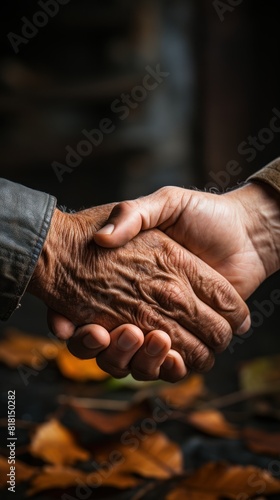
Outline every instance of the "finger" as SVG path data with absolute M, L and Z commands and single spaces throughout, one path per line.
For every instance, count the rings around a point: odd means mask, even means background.
M 69 320 L 65 317 L 60 314 L 49 308 L 47 314 L 47 320 L 50 331 L 60 339 L 63 340 L 67 340 L 74 335 L 75 329 L 75 325 Z
M 114 248 L 125 245 L 129 241 L 135 237 L 142 229 L 142 217 L 140 212 L 136 208 L 136 203 L 132 201 L 122 202 L 115 206 L 110 215 L 109 218 L 103 227 L 97 232 L 93 236 L 96 243 L 101 246 Z
M 200 372 L 207 371 L 213 366 L 215 360 L 213 350 L 196 335 L 180 325 L 180 322 L 176 316 L 176 308 L 171 313 L 173 318 L 167 316 L 163 313 L 161 314 L 154 309 L 150 307 L 145 303 L 140 303 L 136 312 L 136 321 L 146 333 L 156 330 L 160 330 L 167 333 L 171 340 L 173 349 L 180 353 L 186 365 L 190 368 Z M 199 326 L 199 315 L 196 317 L 198 311 L 194 310 L 195 320 L 193 318 L 193 323 L 196 321 L 198 331 L 200 335 L 201 333 Z M 208 324 L 203 334 L 208 342 L 208 337 L 207 333 L 209 328 Z M 228 330 L 231 331 L 230 327 L 227 323 Z M 222 341 L 224 347 L 224 337 L 220 341 Z M 180 312 L 180 318 L 182 321 L 182 315 Z M 229 338 L 232 338 L 231 333 Z M 209 324 L 209 316 L 208 321 Z
M 159 330 L 154 330 L 146 335 L 143 345 L 134 356 L 130 364 L 131 372 L 132 375 L 136 380 L 149 381 L 158 379 L 160 374 L 160 368 L 166 357 L 171 347 L 171 341 L 168 334 Z
M 97 363 L 101 369 L 116 378 L 122 378 L 126 376 L 130 373 L 129 365 L 132 358 L 142 345 L 144 341 L 144 335 L 140 328 L 130 324 L 126 324 L 116 328 L 110 334 L 111 342 L 108 348 L 100 353 L 97 357 Z
M 72 354 L 77 357 L 81 359 L 90 359 L 95 358 L 98 354 L 109 346 L 110 342 L 110 335 L 108 331 L 104 328 L 99 325 L 89 324 L 77 328 L 74 335 L 68 341 L 67 347 Z
M 188 370 L 180 354 L 176 351 L 171 349 L 167 355 L 163 363 L 160 368 L 160 379 L 168 382 L 173 383 L 177 382 L 181 380 L 188 375 Z
M 251 322 L 249 308 L 231 284 L 224 278 L 221 275 L 214 271 L 206 264 L 197 259 L 197 271 L 198 275 L 196 279 L 191 282 L 193 289 L 196 294 L 204 303 L 209 305 L 214 310 L 230 324 L 233 334 L 241 335 L 246 333 L 250 328 Z
M 219 314 L 212 308 L 199 299 L 189 284 L 177 286 L 172 283 L 165 282 L 164 287 L 154 279 L 154 288 L 150 296 L 160 305 L 160 311 L 165 321 L 161 323 L 160 328 L 169 334 L 171 321 L 173 326 L 174 332 L 172 337 L 172 343 L 174 348 L 174 336 L 179 340 L 179 335 L 180 327 L 189 333 L 185 340 L 191 335 L 195 337 L 210 349 L 216 352 L 221 352 L 227 348 L 232 338 L 232 328 L 228 321 Z M 175 346 L 176 350 L 182 352 Z

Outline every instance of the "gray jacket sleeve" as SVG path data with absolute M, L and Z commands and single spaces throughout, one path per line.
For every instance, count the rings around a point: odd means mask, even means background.
M 30 280 L 41 252 L 45 240 L 56 204 L 56 199 L 48 194 L 30 189 L 21 185 L 13 183 L 4 179 L 0 179 L 0 320 L 7 320 L 12 313 L 18 306 Z

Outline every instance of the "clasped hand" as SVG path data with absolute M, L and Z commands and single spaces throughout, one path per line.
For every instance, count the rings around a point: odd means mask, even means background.
M 81 358 L 96 357 L 100 367 L 115 377 L 123 377 L 131 372 L 135 379 L 146 380 L 160 378 L 170 381 L 178 381 L 192 369 L 199 371 L 209 370 L 214 365 L 214 353 L 223 351 L 228 345 L 233 335 L 245 333 L 251 327 L 248 308 L 234 288 L 225 278 L 198 257 L 182 246 L 184 242 L 172 233 L 173 219 L 168 227 L 146 231 L 136 236 L 137 231 L 158 225 L 150 220 L 150 226 L 135 225 L 135 207 L 122 203 L 110 217 L 109 224 L 118 220 L 120 234 L 110 242 L 110 235 L 95 232 L 104 225 L 110 214 L 112 206 L 97 207 L 74 214 L 55 212 L 49 233 L 30 286 L 30 291 L 44 300 L 50 309 L 49 318 L 50 329 L 60 338 L 67 339 L 70 351 Z M 98 246 L 94 240 L 107 246 L 126 243 L 124 247 L 111 249 Z M 165 216 L 165 222 L 170 219 L 169 211 Z M 123 233 L 127 240 L 134 238 L 131 242 L 123 241 Z M 127 217 L 127 207 L 131 216 Z M 177 212 L 176 221 L 180 219 Z M 195 225 L 195 213 L 193 219 Z

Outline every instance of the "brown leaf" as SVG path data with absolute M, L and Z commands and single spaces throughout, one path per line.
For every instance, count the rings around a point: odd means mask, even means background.
M 80 460 L 81 461 L 89 459 L 89 452 L 79 447 L 76 443 L 71 433 L 59 422 L 55 418 L 39 426 L 38 426 L 30 444 L 30 453 L 34 456 L 38 457 L 50 463 L 58 465 L 63 465 L 72 464 Z
M 226 420 L 222 413 L 217 410 L 212 409 L 206 410 L 196 411 L 186 415 L 186 421 L 191 425 L 197 429 L 203 432 L 212 436 L 230 438 L 237 438 L 239 435 L 239 431 L 230 423 Z
M 77 486 L 79 480 L 86 484 L 88 474 L 77 469 L 68 468 L 57 466 L 46 466 L 41 469 L 40 474 L 31 481 L 31 486 L 27 493 L 29 497 L 37 493 L 50 489 L 63 489 L 74 486 Z
M 280 433 L 270 433 L 258 429 L 250 428 L 242 430 L 242 435 L 248 448 L 252 451 L 256 453 L 265 454 L 269 455 L 276 456 L 280 455 Z
M 127 428 L 141 418 L 143 418 L 148 415 L 148 413 L 143 404 L 133 406 L 126 411 L 110 414 L 98 411 L 92 410 L 73 404 L 71 406 L 79 416 L 81 420 L 90 426 L 96 429 L 105 434 L 110 434 L 115 433 Z
M 181 500 L 186 497 L 189 500 L 220 500 L 224 498 L 235 500 L 243 495 L 242 498 L 250 499 L 262 494 L 270 495 L 268 494 L 280 493 L 280 481 L 274 478 L 267 471 L 251 466 L 241 467 L 243 466 L 232 466 L 225 463 L 208 463 L 192 475 L 182 481 L 175 490 L 167 496 L 167 500 Z
M 75 357 L 69 352 L 64 342 L 56 340 L 51 340 L 29 335 L 16 329 L 6 329 L 7 339 L 0 341 L 0 361 L 12 368 L 16 368 L 21 364 L 29 366 L 36 370 L 42 370 L 48 361 L 54 360 L 57 364 L 61 372 L 64 376 L 76 381 L 82 382 L 90 380 L 105 380 L 110 376 L 100 369 L 97 364 L 95 359 L 91 360 L 82 360 Z
M 16 329 L 8 329 L 4 331 L 8 337 L 0 342 L 0 360 L 8 366 L 12 368 L 17 368 L 21 363 L 36 369 L 42 369 L 47 360 L 53 359 L 57 355 L 58 349 L 54 342 L 39 337 L 29 335 Z
M 198 398 L 204 394 L 205 390 L 204 382 L 203 378 L 199 375 L 195 375 L 180 383 L 170 386 L 165 387 L 159 391 L 159 396 L 165 399 L 167 404 L 175 408 L 183 408 L 190 407 Z
M 30 480 L 30 478 L 37 474 L 40 469 L 38 467 L 34 467 L 26 464 L 17 459 L 16 460 L 16 483 L 20 483 L 25 482 Z M 8 479 L 7 475 L 10 471 L 10 463 L 9 465 L 7 457 L 0 456 L 0 488 L 7 487 L 7 479 Z
M 93 478 L 97 475 L 102 477 L 102 485 L 111 486 L 118 488 L 129 488 L 138 484 L 145 478 L 162 479 L 167 479 L 182 472 L 183 468 L 183 462 L 181 450 L 177 445 L 169 440 L 166 436 L 159 432 L 154 432 L 150 435 L 146 434 L 138 427 L 135 433 L 131 432 L 124 433 L 121 440 L 124 444 L 102 450 L 96 460 L 97 462 L 104 461 L 108 463 L 108 458 L 114 455 L 119 458 L 111 465 L 110 472 L 102 476 L 102 472 L 93 473 Z
M 60 351 L 56 359 L 59 368 L 61 372 L 64 376 L 76 381 L 83 382 L 93 380 L 103 381 L 109 377 L 109 374 L 100 369 L 97 364 L 95 359 L 85 360 L 79 359 L 74 356 L 66 349 Z

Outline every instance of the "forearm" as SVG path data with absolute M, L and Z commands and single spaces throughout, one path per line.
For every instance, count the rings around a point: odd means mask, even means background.
M 1 275 L 0 286 L 0 320 L 6 320 L 17 307 L 27 287 L 35 268 L 43 247 L 50 225 L 56 203 L 56 199 L 47 194 L 29 189 L 29 188 L 11 182 L 4 179 L 0 179 L 0 190 L 1 194 L 0 217 L 1 228 L 0 241 L 0 271 Z

